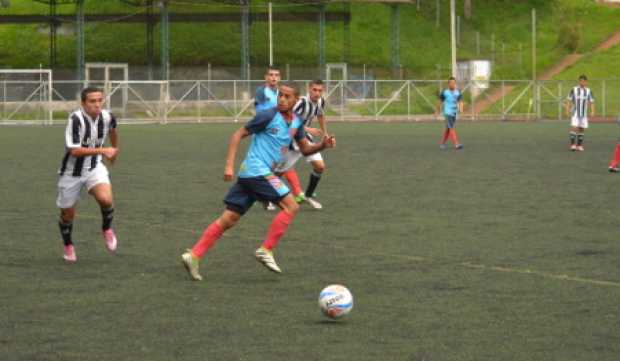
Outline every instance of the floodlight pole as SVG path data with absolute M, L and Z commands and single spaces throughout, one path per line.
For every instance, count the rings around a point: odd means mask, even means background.
M 81 81 L 84 80 L 85 49 L 84 30 L 84 0 L 77 0 L 76 5 L 76 30 L 77 34 L 76 39 L 76 52 L 77 80 Z
M 250 60 L 250 15 L 249 0 L 240 0 L 241 22 L 241 78 L 249 80 L 250 76 L 250 72 L 248 71 Z
M 161 37 L 161 55 L 161 80 L 168 80 L 169 76 L 168 70 L 169 64 L 169 19 L 168 4 L 168 0 L 161 0 L 161 29 L 160 33 Z
M 536 80 L 537 76 L 537 72 L 536 65 L 537 60 L 536 55 L 537 57 L 536 50 L 537 45 L 536 42 L 536 31 L 537 33 L 536 25 L 537 27 L 536 20 L 536 8 L 532 9 L 532 80 Z
M 325 67 L 326 59 L 325 55 L 326 51 L 325 36 L 326 14 L 326 6 L 323 2 L 319 6 L 319 30 L 318 34 L 319 54 L 319 60 L 318 58 L 320 75 L 321 78 L 325 77 Z
M 268 4 L 268 13 L 269 33 L 269 65 L 273 67 L 273 29 L 272 24 L 273 20 L 272 15 L 272 4 L 270 1 Z
M 457 77 L 457 63 L 456 40 L 456 7 L 455 0 L 450 0 L 450 10 L 451 16 L 450 14 L 451 24 L 451 73 L 453 77 Z

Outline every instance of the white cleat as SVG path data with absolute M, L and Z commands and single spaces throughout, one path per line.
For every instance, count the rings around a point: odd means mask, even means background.
M 318 202 L 315 198 L 311 197 L 306 197 L 306 202 L 313 208 L 319 210 L 323 208 L 322 204 Z
M 103 231 L 102 234 L 106 244 L 107 249 L 111 252 L 112 252 L 116 251 L 118 242 L 114 232 L 111 227 L 110 229 Z
M 202 277 L 199 272 L 199 260 L 192 255 L 191 250 L 186 250 L 186 252 L 182 254 L 182 261 L 191 278 L 196 281 L 201 281 Z
M 268 269 L 273 272 L 278 273 L 282 273 L 273 256 L 273 252 L 261 246 L 260 248 L 256 250 L 255 255 L 257 261 L 264 265 Z
M 265 205 L 265 210 L 270 211 L 275 211 L 277 209 L 275 205 L 271 202 L 267 202 Z

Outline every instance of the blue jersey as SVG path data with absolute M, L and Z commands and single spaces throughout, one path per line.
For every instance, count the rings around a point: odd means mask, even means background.
M 443 104 L 443 114 L 446 116 L 456 116 L 458 111 L 458 104 L 462 99 L 462 94 L 459 89 L 452 90 L 448 89 L 444 89 L 440 94 L 440 99 Z
M 277 105 L 278 89 L 273 89 L 265 85 L 261 85 L 263 86 L 258 87 L 256 92 L 255 99 L 255 107 L 257 112 L 276 107 Z
M 295 113 L 293 119 L 289 124 L 284 118 L 274 107 L 265 111 L 258 112 L 256 116 L 245 125 L 249 133 L 254 135 L 245 159 L 240 166 L 239 175 L 240 178 L 249 178 L 270 175 L 284 160 L 284 155 L 289 151 L 289 147 L 293 139 L 300 140 L 305 137 L 303 123 Z

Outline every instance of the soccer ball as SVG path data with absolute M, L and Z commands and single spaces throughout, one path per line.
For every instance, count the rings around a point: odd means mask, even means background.
M 318 301 L 319 306 L 324 315 L 333 319 L 338 319 L 348 314 L 353 309 L 353 296 L 347 288 L 341 285 L 329 285 L 321 291 Z

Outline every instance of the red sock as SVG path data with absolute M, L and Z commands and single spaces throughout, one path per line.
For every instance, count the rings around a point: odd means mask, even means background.
M 444 132 L 443 137 L 441 143 L 441 144 L 445 144 L 448 139 L 450 135 L 450 129 L 448 128 L 446 128 Z
M 283 173 L 284 178 L 285 178 L 291 187 L 293 195 L 296 196 L 300 195 L 302 192 L 302 190 L 299 178 L 294 168 L 289 170 Z
M 614 157 L 610 163 L 609 167 L 617 167 L 620 162 L 620 143 L 616 145 L 616 146 L 614 154 Z
M 195 257 L 202 258 L 209 248 L 222 236 L 223 232 L 222 228 L 216 220 L 206 228 L 201 237 L 196 243 L 192 249 L 192 252 Z
M 266 249 L 270 250 L 276 247 L 277 244 L 282 237 L 286 231 L 289 225 L 295 217 L 284 211 L 280 211 L 273 220 L 268 230 L 266 238 L 262 245 Z
M 455 145 L 455 146 L 459 144 L 458 137 L 455 129 L 451 129 L 450 134 L 453 145 Z

